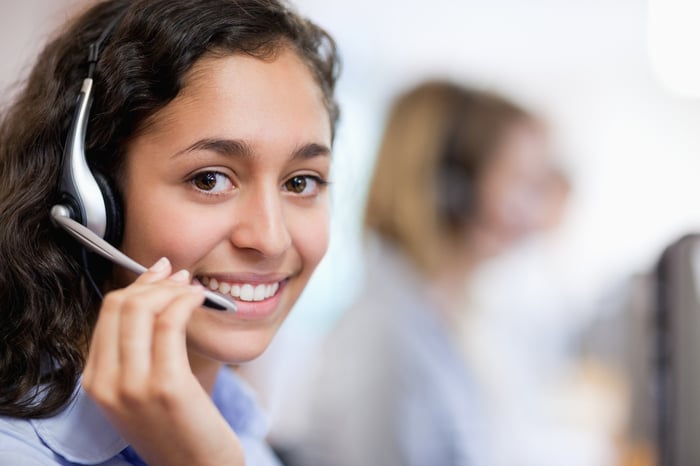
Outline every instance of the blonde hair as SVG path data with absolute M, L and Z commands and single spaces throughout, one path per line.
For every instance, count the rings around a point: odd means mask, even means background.
M 474 187 L 483 169 L 489 162 L 505 128 L 518 120 L 531 118 L 527 112 L 504 98 L 494 94 L 467 89 L 451 83 L 435 81 L 422 84 L 399 97 L 395 102 L 389 114 L 370 187 L 365 215 L 365 227 L 397 245 L 420 269 L 429 274 L 435 270 L 468 228 L 478 201 Z M 446 173 L 451 178 L 456 174 L 458 181 L 446 179 Z

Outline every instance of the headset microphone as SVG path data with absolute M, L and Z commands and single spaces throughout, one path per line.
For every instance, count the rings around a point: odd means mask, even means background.
M 113 246 L 110 242 L 118 245 L 120 241 L 122 214 L 118 196 L 111 186 L 107 177 L 89 167 L 85 153 L 85 139 L 90 107 L 92 102 L 93 72 L 97 62 L 100 47 L 121 17 L 119 14 L 107 27 L 98 40 L 90 46 L 88 63 L 89 67 L 88 75 L 84 80 L 77 101 L 76 109 L 63 153 L 62 170 L 60 180 L 60 194 L 61 204 L 53 206 L 51 210 L 51 217 L 54 224 L 62 228 L 82 244 L 99 255 L 138 274 L 143 273 L 146 269 Z M 235 301 L 205 289 L 205 306 L 219 310 L 237 311 Z M 92 280 L 86 258 L 83 258 L 83 266 L 88 277 Z
M 147 269 L 99 237 L 92 231 L 88 228 L 72 219 L 69 208 L 63 205 L 55 205 L 51 210 L 51 216 L 54 223 L 60 226 L 81 243 L 94 252 L 111 261 L 128 269 L 135 273 L 140 274 L 146 271 Z M 205 305 L 214 309 L 236 311 L 236 304 L 223 296 L 205 289 Z

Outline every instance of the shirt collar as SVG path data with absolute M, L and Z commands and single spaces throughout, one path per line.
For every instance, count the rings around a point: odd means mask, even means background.
M 72 399 L 61 412 L 50 418 L 29 420 L 43 442 L 55 453 L 72 462 L 90 465 L 102 463 L 112 458 L 128 447 L 128 443 L 119 434 L 105 417 L 99 408 L 78 383 Z M 220 370 L 213 389 L 212 400 L 228 423 L 240 437 L 252 437 L 263 438 L 267 432 L 267 423 L 257 404 L 254 394 L 232 370 L 225 368 Z
M 240 437 L 246 436 L 259 438 L 263 438 L 267 435 L 268 425 L 267 419 L 261 410 L 254 392 L 234 371 L 224 367 L 219 373 L 212 392 L 212 399 L 226 421 Z

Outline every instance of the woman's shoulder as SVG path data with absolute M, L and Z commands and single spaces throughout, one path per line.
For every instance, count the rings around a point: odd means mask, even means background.
M 29 420 L 20 418 L 0 417 L 0 464 L 20 464 L 29 466 L 58 465 L 66 464 L 57 459 L 52 450 L 45 445 Z
M 4 416 L 0 416 L 0 451 L 5 450 L 6 445 L 12 444 L 16 442 L 24 443 L 33 438 L 40 442 L 40 440 L 29 420 L 20 418 L 16 418 Z
M 128 446 L 118 433 L 84 391 L 78 385 L 74 395 L 66 406 L 51 417 L 31 419 L 7 417 L 0 417 L 0 464 L 45 465 L 53 465 L 96 464 L 111 461 L 110 465 L 128 464 L 120 459 L 120 452 Z

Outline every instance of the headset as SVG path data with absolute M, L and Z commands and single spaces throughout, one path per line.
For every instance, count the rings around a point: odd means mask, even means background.
M 84 80 L 78 97 L 76 107 L 64 149 L 60 182 L 60 195 L 62 204 L 68 209 L 70 218 L 85 226 L 99 237 L 116 246 L 120 245 L 122 230 L 122 211 L 120 203 L 106 176 L 88 166 L 85 150 L 86 131 L 92 102 L 93 76 L 99 56 L 100 48 L 123 15 L 119 15 L 113 19 L 95 42 L 90 45 L 88 55 L 88 75 Z
M 89 166 L 85 152 L 86 133 L 93 92 L 93 75 L 99 58 L 100 48 L 123 16 L 123 11 L 111 21 L 96 41 L 89 46 L 88 55 L 88 75 L 84 80 L 77 99 L 76 107 L 63 152 L 59 187 L 60 195 L 60 203 L 51 208 L 51 218 L 53 223 L 63 229 L 90 250 L 111 261 L 139 274 L 147 269 L 116 249 L 120 245 L 123 228 L 121 202 L 108 177 Z M 236 311 L 235 302 L 221 295 L 205 289 L 205 306 L 218 310 Z M 82 264 L 85 273 L 100 297 L 101 294 L 92 277 L 87 257 L 83 253 Z
M 467 110 L 458 107 L 451 117 L 449 126 L 446 132 L 444 145 L 441 150 L 437 173 L 437 185 L 438 189 L 437 206 L 440 217 L 446 225 L 452 228 L 462 228 L 471 218 L 477 209 L 477 195 L 475 183 L 475 173 L 474 167 L 468 166 L 467 158 L 463 153 L 464 149 L 460 141 L 460 135 L 464 129 Z M 467 104 L 461 103 L 462 106 Z

